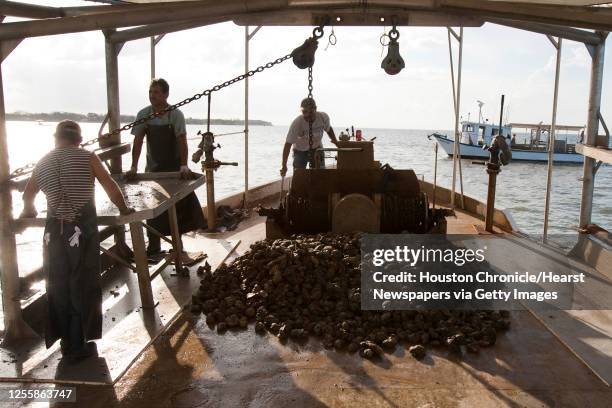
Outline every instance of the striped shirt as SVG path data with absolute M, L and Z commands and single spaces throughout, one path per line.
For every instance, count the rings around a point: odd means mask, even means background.
M 56 148 L 43 157 L 37 164 L 34 170 L 33 175 L 41 191 L 45 193 L 47 199 L 48 215 L 71 223 L 78 217 L 83 206 L 94 198 L 94 181 L 90 163 L 92 152 L 81 148 L 72 147 L 60 147 Z

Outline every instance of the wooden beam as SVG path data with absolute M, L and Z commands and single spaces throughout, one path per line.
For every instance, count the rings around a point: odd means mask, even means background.
M 286 5 L 286 0 L 251 0 L 247 2 L 243 0 L 226 0 L 222 2 L 214 0 L 192 2 L 175 2 L 154 4 L 145 6 L 141 9 L 127 8 L 123 6 L 112 6 L 118 10 L 108 12 L 34 21 L 17 22 L 0 24 L 0 40 L 23 38 L 116 28 L 177 21 L 183 21 L 192 19 L 217 17 L 223 15 L 276 10 Z
M 29 4 L 11 1 L 4 1 L 0 3 L 0 15 L 18 17 L 39 19 L 54 18 L 65 16 L 60 8 L 54 7 Z
M 612 149 L 608 149 L 601 147 L 590 146 L 582 144 L 576 144 L 576 152 L 583 155 L 608 164 L 612 164 Z
M 168 33 L 180 31 L 218 23 L 228 21 L 231 17 L 219 16 L 218 17 L 208 18 L 203 18 L 194 20 L 180 21 L 169 23 L 164 23 L 154 24 L 128 29 L 114 32 L 110 35 L 110 39 L 113 43 L 130 41 Z
M 496 24 L 547 35 L 559 37 L 569 40 L 580 42 L 587 44 L 596 45 L 603 41 L 602 37 L 593 32 L 555 25 L 520 21 L 490 17 L 486 19 L 489 22 Z
M 334 26 L 390 26 L 391 18 L 395 18 L 397 26 L 438 26 L 442 27 L 453 26 L 478 27 L 484 25 L 484 19 L 479 16 L 468 15 L 454 12 L 442 12 L 418 10 L 392 9 L 369 9 L 367 14 L 361 10 L 344 8 L 331 10 L 316 9 L 308 10 L 296 9 L 244 14 L 234 18 L 234 23 L 241 26 L 310 26 L 317 25 L 331 21 Z M 342 22 L 336 22 L 335 17 L 341 17 Z M 381 17 L 386 20 L 381 21 Z
M 566 6 L 534 4 L 518 4 L 514 2 L 467 0 L 439 0 L 438 9 L 459 12 L 468 12 L 478 16 L 493 17 L 560 25 L 571 27 L 577 27 L 608 31 L 612 31 L 612 9 L 600 7 Z

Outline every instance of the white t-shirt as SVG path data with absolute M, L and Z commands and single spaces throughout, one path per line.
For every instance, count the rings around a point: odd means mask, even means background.
M 294 149 L 298 151 L 309 151 L 309 125 L 302 115 L 299 115 L 292 123 L 287 134 L 286 143 L 294 145 Z M 315 121 L 313 122 L 312 131 L 313 136 L 312 141 L 312 147 L 313 149 L 321 147 L 321 141 L 323 136 L 323 132 L 329 130 L 331 126 L 329 116 L 323 112 L 315 112 Z

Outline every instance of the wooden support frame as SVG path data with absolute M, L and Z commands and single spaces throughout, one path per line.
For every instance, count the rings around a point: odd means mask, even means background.
M 538 23 L 526 22 L 514 20 L 497 18 L 487 18 L 486 21 L 496 24 L 527 31 L 543 34 L 549 36 L 554 36 L 568 40 L 580 42 L 592 45 L 599 45 L 604 39 L 595 32 L 588 31 L 555 25 Z
M 602 90 L 605 50 L 605 41 L 596 46 L 586 46 L 591 51 L 591 74 L 589 99 L 586 134 L 583 143 L 587 146 L 594 146 L 598 135 Z M 596 160 L 588 155 L 585 154 L 583 170 L 583 177 L 579 228 L 583 230 L 591 223 L 591 219 L 593 203 L 593 197 L 595 182 L 595 175 L 597 167 Z M 577 151 L 580 149 L 577 144 Z
M 112 6 L 112 10 L 93 14 L 85 14 L 67 18 L 63 17 L 38 21 L 31 21 L 8 23 L 0 25 L 0 40 L 61 34 L 97 30 L 105 30 L 149 24 L 177 21 L 183 21 L 191 19 L 227 16 L 258 11 L 273 11 L 286 6 L 286 1 L 280 0 L 249 0 L 248 3 L 242 0 L 226 0 L 222 2 L 204 2 L 195 4 L 191 2 L 184 3 L 180 2 L 143 5 Z
M 138 222 L 130 223 L 130 230 L 136 266 L 136 271 L 138 278 L 140 296 L 143 309 L 153 309 L 156 305 L 153 296 L 149 273 L 148 262 L 142 224 Z
M 194 19 L 165 23 L 144 25 L 139 27 L 121 30 L 114 32 L 110 35 L 110 41 L 118 43 L 125 42 L 180 31 L 191 29 L 226 21 L 230 18 L 223 16 L 218 17 Z

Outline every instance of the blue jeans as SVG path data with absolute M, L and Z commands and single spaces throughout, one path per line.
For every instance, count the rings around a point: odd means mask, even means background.
M 309 161 L 309 151 L 300 151 L 293 149 L 293 169 L 300 168 L 305 169 Z M 313 148 L 312 162 L 309 167 L 314 168 L 315 155 L 318 154 L 319 156 L 319 168 L 325 168 L 324 156 L 324 152 L 321 151 L 317 153 Z

